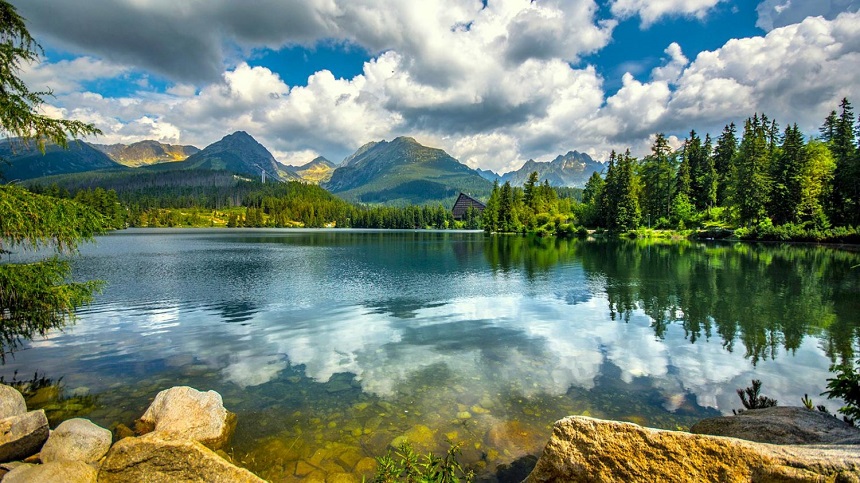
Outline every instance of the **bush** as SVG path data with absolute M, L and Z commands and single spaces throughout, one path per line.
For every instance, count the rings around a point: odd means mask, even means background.
M 827 379 L 827 388 L 829 389 L 821 394 L 826 395 L 828 399 L 841 398 L 846 404 L 837 411 L 854 420 L 860 420 L 860 373 L 849 363 L 845 363 L 832 366 L 830 370 L 835 373 L 835 377 Z M 860 366 L 860 359 L 856 362 Z
M 576 236 L 581 239 L 586 239 L 589 235 L 588 231 L 584 226 L 580 226 L 577 230 L 576 232 Z

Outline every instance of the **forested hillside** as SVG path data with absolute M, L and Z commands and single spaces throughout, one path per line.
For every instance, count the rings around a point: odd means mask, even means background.
M 638 159 L 626 153 L 611 153 L 605 178 L 594 172 L 585 187 L 581 203 L 570 204 L 570 211 L 553 200 L 549 188 L 539 185 L 533 176 L 522 190 L 507 184 L 495 187 L 482 219 L 487 231 L 523 231 L 552 219 L 556 222 L 545 230 L 557 229 L 563 223 L 620 231 L 634 230 L 641 227 L 673 229 L 712 229 L 717 237 L 721 228 L 739 228 L 735 233 L 740 238 L 857 241 L 857 227 L 860 222 L 860 155 L 857 142 L 858 124 L 849 101 L 845 98 L 837 111 L 833 110 L 824 122 L 817 138 L 805 139 L 796 123 L 782 128 L 765 114 L 755 114 L 746 120 L 740 133 L 734 124 L 728 124 L 716 139 L 691 131 L 680 150 L 672 150 L 665 135 L 658 134 L 649 155 Z

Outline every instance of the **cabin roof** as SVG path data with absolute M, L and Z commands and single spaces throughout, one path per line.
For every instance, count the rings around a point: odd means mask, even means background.
M 485 205 L 479 201 L 461 192 L 458 197 L 452 208 L 452 213 L 455 219 L 462 219 L 467 209 L 471 207 L 475 209 L 479 212 L 481 212 L 485 209 Z

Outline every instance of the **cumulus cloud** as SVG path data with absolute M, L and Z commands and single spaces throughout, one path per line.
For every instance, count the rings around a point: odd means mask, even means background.
M 248 23 L 259 14 L 234 12 L 226 1 L 201 2 L 194 8 L 169 9 L 161 1 L 93 3 L 114 14 L 135 10 L 143 27 L 150 21 L 184 21 L 185 33 L 202 44 L 174 38 L 197 74 L 188 76 L 159 57 L 157 45 L 148 54 L 134 51 L 134 32 L 101 59 L 88 57 L 33 67 L 26 74 L 33 85 L 62 81 L 50 108 L 61 115 L 96 123 L 106 134 L 97 142 L 127 142 L 148 137 L 204 146 L 236 130 L 247 130 L 286 163 L 302 164 L 318 153 L 336 162 L 367 142 L 409 135 L 448 152 L 470 166 L 503 172 L 518 168 L 527 159 L 547 160 L 575 148 L 603 161 L 611 150 L 632 149 L 634 155 L 646 154 L 656 131 L 681 137 L 691 129 L 716 134 L 723 125 L 762 111 L 782 122 L 796 122 L 810 134 L 842 97 L 860 97 L 860 14 L 846 12 L 833 18 L 810 17 L 799 23 L 773 29 L 765 36 L 731 40 L 717 49 L 688 58 L 676 42 L 667 46 L 662 64 L 649 72 L 626 73 L 617 92 L 607 93 L 600 72 L 580 59 L 608 44 L 615 22 L 599 20 L 592 0 L 531 2 L 524 0 L 489 2 L 426 2 L 418 6 L 396 2 L 317 0 L 297 6 L 286 3 L 291 15 L 282 28 L 269 31 L 270 19 L 263 20 L 259 32 Z M 347 41 L 374 53 L 357 75 L 343 79 L 324 69 L 313 74 L 304 85 L 290 86 L 270 68 L 227 61 L 233 45 L 240 49 L 325 39 Z M 123 75 L 151 68 L 176 82 L 163 92 L 144 91 L 122 97 L 106 97 L 82 89 L 88 81 Z M 652 22 L 664 15 L 705 15 L 717 0 L 640 2 L 619 0 L 611 5 L 617 16 L 639 15 Z M 35 0 L 19 7 L 52 36 L 94 52 L 109 48 L 72 40 L 75 35 L 35 15 L 47 0 Z M 199 75 L 211 63 L 216 81 L 201 81 Z M 121 32 L 115 25 L 103 33 Z
M 764 0 L 757 6 L 756 11 L 758 16 L 756 26 L 766 31 L 800 22 L 810 16 L 821 16 L 827 19 L 833 19 L 843 12 L 857 12 L 860 8 L 860 0 L 818 0 L 814 1 L 794 0 Z
M 611 9 L 613 14 L 622 18 L 627 18 L 637 15 L 641 18 L 642 28 L 647 28 L 663 17 L 670 16 L 685 16 L 703 19 L 711 9 L 723 0 L 612 0 Z

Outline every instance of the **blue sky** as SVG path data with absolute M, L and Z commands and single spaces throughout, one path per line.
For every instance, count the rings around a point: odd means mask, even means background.
M 664 132 L 679 144 L 690 129 L 717 134 L 723 125 L 763 111 L 784 124 L 796 121 L 810 136 L 842 97 L 860 98 L 860 0 L 518 0 L 405 2 L 398 0 L 190 0 L 178 3 L 172 0 L 13 0 L 46 50 L 43 63 L 28 67 L 23 75 L 33 88 L 51 87 L 56 95 L 45 107 L 49 114 L 94 122 L 105 134 L 92 141 L 108 143 L 153 139 L 202 147 L 238 129 L 248 131 L 286 164 L 303 164 L 319 154 L 337 162 L 365 143 L 407 134 L 427 145 L 443 148 L 466 164 L 502 172 L 519 167 L 527 159 L 547 160 L 574 149 L 603 160 L 612 148 L 646 154 L 655 133 Z

